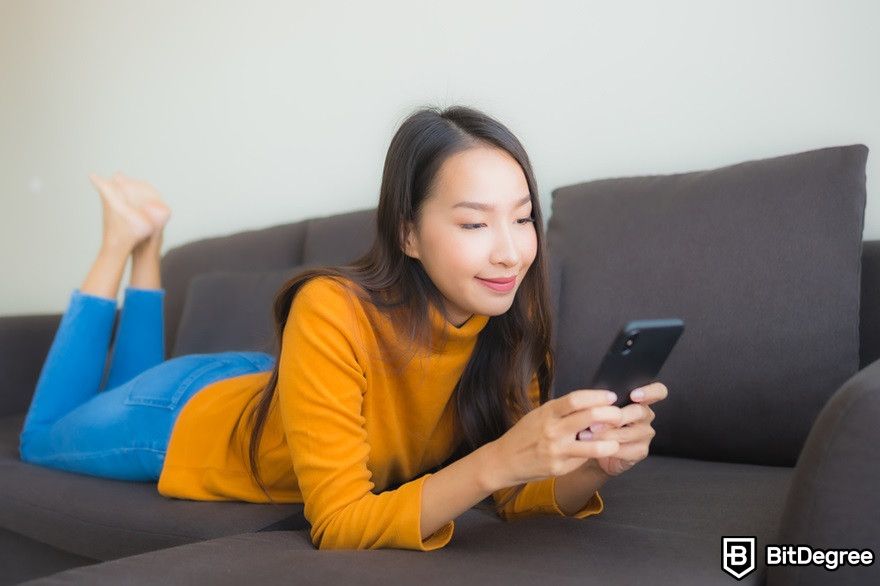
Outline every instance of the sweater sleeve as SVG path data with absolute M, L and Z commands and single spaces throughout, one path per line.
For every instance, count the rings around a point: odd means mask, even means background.
M 582 508 L 571 515 L 566 515 L 560 508 L 555 495 L 556 475 L 547 478 L 526 483 L 520 494 L 502 508 L 497 506 L 510 492 L 514 491 L 517 487 L 509 487 L 493 492 L 493 499 L 496 504 L 496 509 L 500 517 L 507 521 L 538 515 L 552 515 L 582 519 L 589 516 L 601 513 L 604 508 L 604 502 L 597 490 Z M 540 389 L 536 373 L 530 383 L 528 392 L 533 408 L 537 408 L 540 404 Z
M 304 515 L 311 525 L 311 540 L 318 549 L 362 549 L 395 548 L 425 551 L 441 548 L 451 540 L 454 530 L 453 520 L 423 541 L 420 526 L 422 487 L 430 472 L 391 490 L 375 494 L 367 464 L 370 452 L 362 409 L 363 395 L 366 389 L 366 377 L 350 337 L 358 326 L 352 305 L 342 285 L 328 278 L 319 277 L 303 284 L 294 299 L 283 333 L 278 382 L 278 399 L 294 470 L 304 500 Z

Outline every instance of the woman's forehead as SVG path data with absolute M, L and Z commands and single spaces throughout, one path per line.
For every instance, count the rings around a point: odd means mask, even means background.
M 449 208 L 469 203 L 478 205 L 460 207 L 472 207 L 483 206 L 484 211 L 511 209 L 522 206 L 522 200 L 530 195 L 525 175 L 516 160 L 504 150 L 493 148 L 476 147 L 454 154 L 443 163 L 435 179 L 435 192 L 437 203 Z

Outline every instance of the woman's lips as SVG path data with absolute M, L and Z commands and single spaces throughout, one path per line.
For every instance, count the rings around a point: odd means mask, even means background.
M 476 277 L 480 282 L 489 288 L 495 291 L 502 292 L 508 292 L 513 289 L 516 283 L 516 279 L 512 278 L 507 281 L 492 281 Z

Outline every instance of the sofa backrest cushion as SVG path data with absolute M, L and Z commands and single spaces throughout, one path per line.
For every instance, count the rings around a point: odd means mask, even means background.
M 223 267 L 190 276 L 172 355 L 237 350 L 255 350 L 274 354 L 276 346 L 272 308 L 275 294 L 288 279 L 308 267 L 347 264 L 368 251 L 375 236 L 376 208 L 370 208 L 334 215 L 309 219 L 299 223 L 274 228 L 274 232 L 251 231 L 189 245 L 188 267 Z M 270 269 L 266 270 L 267 257 L 259 256 L 262 249 L 269 251 Z M 277 247 L 286 247 L 287 252 L 279 257 Z M 277 263 L 285 261 L 287 268 L 277 268 Z M 296 262 L 290 262 L 294 252 Z
M 678 317 L 685 321 L 685 331 L 657 379 L 669 388 L 669 398 L 655 405 L 653 453 L 712 460 L 793 466 L 813 421 L 831 394 L 859 369 L 860 268 L 865 201 L 865 167 L 868 149 L 863 145 L 850 145 L 752 161 L 706 171 L 598 180 L 554 189 L 548 231 L 550 253 L 561 266 L 556 341 L 558 371 L 554 389 L 557 396 L 570 390 L 587 388 L 605 350 L 622 324 L 631 319 Z
M 177 356 L 188 354 L 233 351 L 259 351 L 274 355 L 277 348 L 273 310 L 275 295 L 288 280 L 307 267 L 302 265 L 285 269 L 260 272 L 238 272 L 222 271 L 199 274 L 190 283 L 179 327 L 176 343 L 172 355 Z
M 309 220 L 303 246 L 301 262 L 340 265 L 349 263 L 368 252 L 376 234 L 376 208 L 369 208 Z
M 259 229 L 243 231 L 227 235 L 211 237 L 187 243 L 167 251 L 162 260 L 162 284 L 166 291 L 165 314 L 166 350 L 171 351 L 175 348 L 178 329 L 191 282 L 197 275 L 220 271 L 243 272 L 256 272 L 282 269 L 300 264 L 307 226 L 306 220 Z
M 186 347 L 189 342 L 179 345 L 176 340 L 191 281 L 199 275 L 212 272 L 255 273 L 283 271 L 300 264 L 346 264 L 367 252 L 375 234 L 376 207 L 349 212 L 208 238 L 184 244 L 168 251 L 162 259 L 162 283 L 166 290 L 165 313 L 166 348 L 173 351 L 170 356 L 176 356 L 177 349 Z

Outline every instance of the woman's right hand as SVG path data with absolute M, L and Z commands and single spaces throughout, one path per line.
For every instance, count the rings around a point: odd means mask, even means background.
M 614 406 L 616 395 L 608 390 L 585 389 L 572 391 L 563 396 L 549 401 L 530 411 L 519 420 L 504 434 L 493 442 L 498 485 L 506 487 L 554 476 L 564 475 L 583 465 L 587 460 L 609 456 L 618 451 L 619 443 L 613 440 L 576 440 L 579 432 L 598 422 L 603 422 L 617 428 L 620 424 L 623 416 L 620 407 Z

